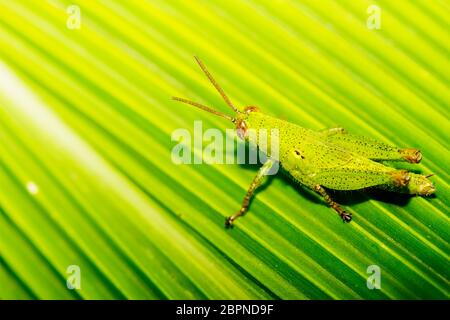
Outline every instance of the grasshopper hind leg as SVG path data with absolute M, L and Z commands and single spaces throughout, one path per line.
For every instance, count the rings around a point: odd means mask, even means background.
M 352 214 L 348 212 L 343 209 L 338 203 L 333 200 L 322 186 L 318 184 L 316 184 L 313 189 L 322 196 L 329 206 L 335 210 L 344 222 L 349 223 L 352 219 Z
M 323 130 L 320 132 L 327 142 L 331 143 L 370 159 L 377 161 L 405 161 L 411 163 L 419 163 L 422 159 L 422 154 L 420 150 L 413 148 L 401 148 L 394 146 L 369 138 L 349 134 L 342 128 L 332 128 L 327 130 Z

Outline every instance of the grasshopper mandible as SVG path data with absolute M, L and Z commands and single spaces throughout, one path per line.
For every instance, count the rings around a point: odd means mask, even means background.
M 264 178 L 274 163 L 278 161 L 283 172 L 296 182 L 313 190 L 323 197 L 326 203 L 335 210 L 344 222 L 352 221 L 352 215 L 332 199 L 325 188 L 335 190 L 356 190 L 371 187 L 415 195 L 426 196 L 433 194 L 436 190 L 432 182 L 428 179 L 430 175 L 426 176 L 387 166 L 376 161 L 405 161 L 411 163 L 419 163 L 422 158 L 421 152 L 414 148 L 399 148 L 368 138 L 348 134 L 344 128 L 333 128 L 320 131 L 316 131 L 304 128 L 290 122 L 275 118 L 263 113 L 255 106 L 247 106 L 241 111 L 234 105 L 213 77 L 199 58 L 195 56 L 197 62 L 205 74 L 227 104 L 234 111 L 234 116 L 230 116 L 206 106 L 183 98 L 173 97 L 174 100 L 188 104 L 231 121 L 235 126 L 239 137 L 251 144 L 258 146 L 258 141 L 254 135 L 247 135 L 248 129 L 261 130 L 279 129 L 279 142 L 278 159 L 272 158 L 269 149 L 267 153 L 268 159 L 260 169 L 250 185 L 238 212 L 226 218 L 225 226 L 231 227 L 236 219 L 248 211 L 250 200 L 258 187 L 262 184 Z

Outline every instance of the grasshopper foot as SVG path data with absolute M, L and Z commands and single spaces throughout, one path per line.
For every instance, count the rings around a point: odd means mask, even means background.
M 233 226 L 233 222 L 238 218 L 243 215 L 245 211 L 241 210 L 239 211 L 233 215 L 226 218 L 225 221 L 225 227 L 228 228 L 232 228 Z
M 352 214 L 348 212 L 344 211 L 343 212 L 339 214 L 341 218 L 344 221 L 342 222 L 349 223 L 352 219 Z
M 338 214 L 343 221 L 343 222 L 348 223 L 352 220 L 352 214 L 346 211 L 335 202 L 330 206 L 338 213 Z
M 228 228 L 232 228 L 233 226 L 233 220 L 234 222 L 233 216 L 230 216 L 226 218 L 225 221 L 225 227 Z

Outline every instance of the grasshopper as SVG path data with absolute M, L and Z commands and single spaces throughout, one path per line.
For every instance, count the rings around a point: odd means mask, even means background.
M 352 215 L 331 198 L 327 189 L 338 190 L 356 190 L 372 187 L 397 192 L 423 196 L 432 195 L 436 190 L 432 182 L 428 179 L 431 175 L 421 175 L 387 166 L 377 161 L 405 161 L 411 163 L 419 163 L 422 158 L 421 152 L 414 148 L 400 148 L 371 139 L 350 134 L 343 128 L 338 127 L 320 131 L 316 131 L 301 127 L 295 124 L 264 114 L 256 106 L 248 106 L 240 110 L 234 105 L 200 59 L 195 56 L 196 61 L 207 77 L 234 113 L 233 117 L 206 106 L 183 98 L 173 97 L 174 100 L 191 105 L 231 121 L 235 126 L 239 137 L 250 144 L 259 147 L 258 142 L 254 135 L 247 134 L 250 128 L 256 131 L 277 129 L 279 133 L 278 159 L 271 157 L 271 149 L 267 150 L 267 160 L 259 170 L 250 185 L 238 212 L 226 218 L 225 227 L 231 227 L 234 221 L 248 211 L 250 200 L 275 162 L 279 162 L 282 172 L 299 184 L 307 187 L 318 193 L 331 208 L 335 210 L 344 223 L 352 221 Z

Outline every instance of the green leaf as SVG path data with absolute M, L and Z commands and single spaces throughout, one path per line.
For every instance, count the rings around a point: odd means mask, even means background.
M 367 9 L 374 1 L 161 1 L 76 1 L 80 11 L 80 29 L 68 29 L 67 20 L 73 18 L 72 1 L 0 1 L 0 299 L 443 299 L 450 298 L 449 176 L 450 26 L 448 1 L 375 1 L 381 10 L 381 29 L 370 30 L 366 25 Z M 181 127 L 194 134 L 194 120 L 202 120 L 204 129 L 229 127 L 224 120 L 172 101 L 171 96 L 183 96 L 229 114 L 227 107 L 196 65 L 192 55 L 199 55 L 237 106 L 256 105 L 266 113 L 315 130 L 340 125 L 355 133 L 403 147 L 418 147 L 425 156 L 420 165 L 402 166 L 426 174 L 435 173 L 436 197 L 424 198 L 381 192 L 350 191 L 332 193 L 355 217 L 346 225 L 315 194 L 280 175 L 270 180 L 253 200 L 248 214 L 231 230 L 224 229 L 224 218 L 237 210 L 258 166 L 242 165 L 175 165 L 171 160 L 171 133 Z M 381 272 L 381 289 L 367 289 L 368 266 L 379 265 Z M 72 264 L 81 267 L 81 289 L 69 291 L 67 284 Z M 196 157 L 201 156 L 201 150 L 193 150 Z

